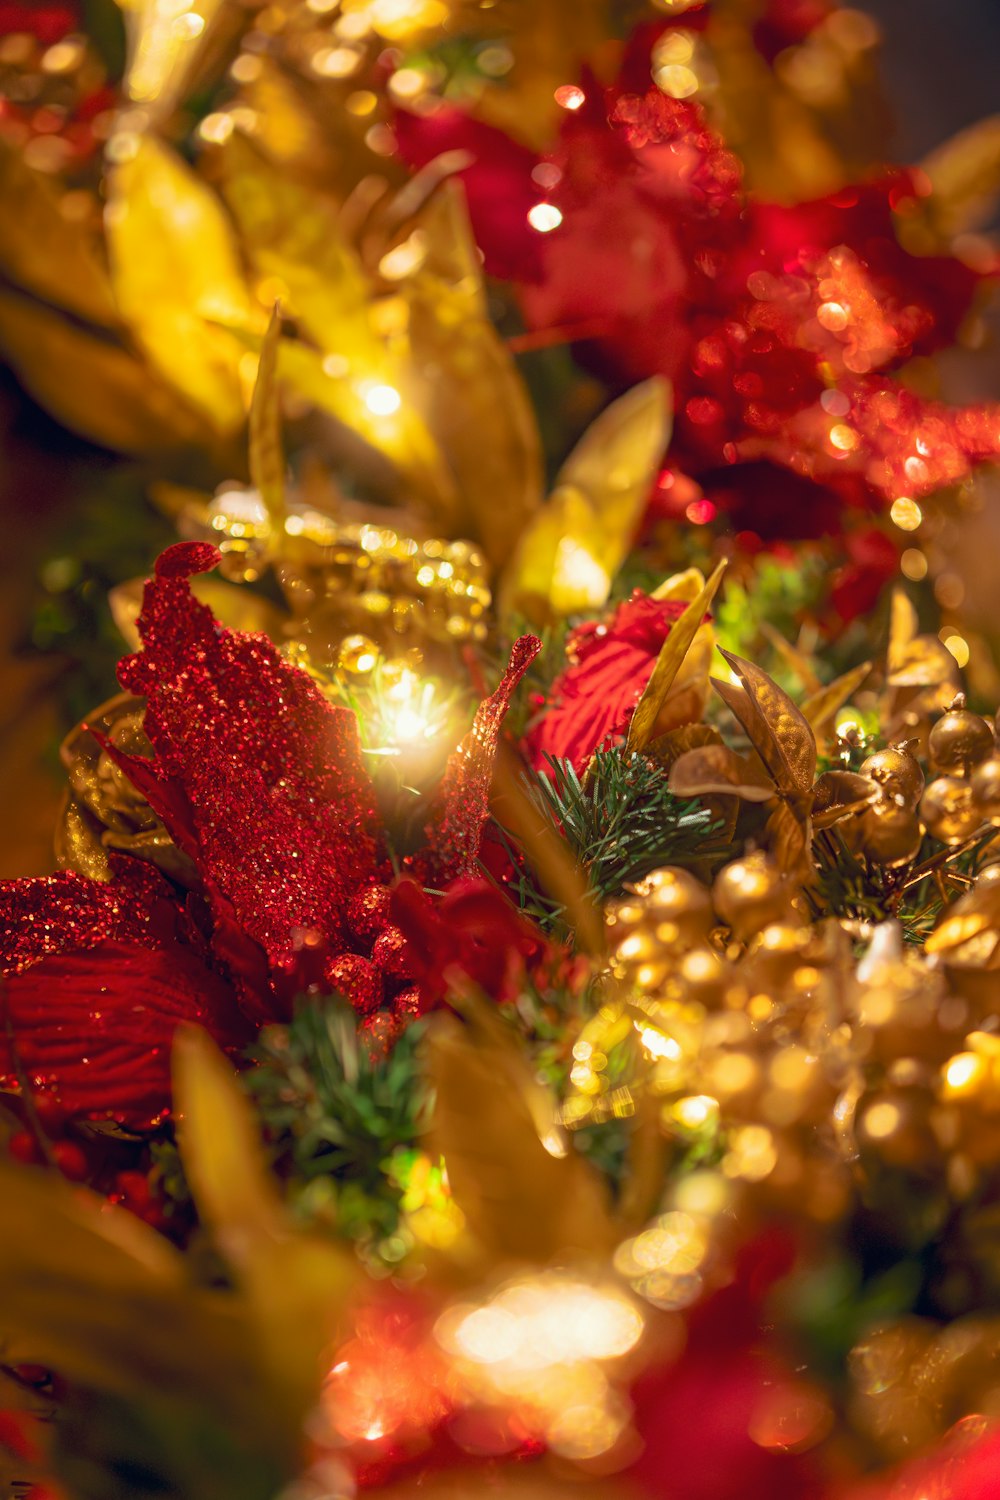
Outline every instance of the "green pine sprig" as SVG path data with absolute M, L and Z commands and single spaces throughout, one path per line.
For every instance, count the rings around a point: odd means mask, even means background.
M 722 822 L 700 800 L 679 798 L 670 793 L 664 769 L 646 756 L 617 747 L 597 751 L 585 779 L 581 779 L 571 762 L 548 758 L 549 769 L 534 776 L 528 787 L 534 800 L 559 826 L 577 859 L 586 867 L 595 892 L 603 899 L 621 892 L 625 886 L 663 865 L 697 866 L 725 857 L 730 851 Z
M 286 1180 L 291 1203 L 307 1217 L 333 1221 L 337 1230 L 376 1255 L 396 1260 L 403 1249 L 392 1241 L 399 1227 L 404 1186 L 398 1167 L 398 1155 L 412 1150 L 426 1128 L 433 1099 L 416 1059 L 422 1026 L 417 1022 L 406 1029 L 386 1058 L 374 1057 L 359 1032 L 354 1012 L 340 999 L 303 1002 L 289 1026 L 266 1028 L 251 1055 L 255 1066 L 243 1076 L 272 1147 L 275 1167 Z

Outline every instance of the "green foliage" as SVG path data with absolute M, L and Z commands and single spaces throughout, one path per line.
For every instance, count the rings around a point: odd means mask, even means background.
M 353 1010 L 337 998 L 302 1003 L 289 1027 L 267 1027 L 251 1055 L 257 1066 L 244 1075 L 271 1143 L 276 1168 L 286 1180 L 293 1205 L 306 1217 L 327 1219 L 362 1248 L 390 1261 L 400 1258 L 406 1247 L 395 1242 L 405 1184 L 397 1156 L 411 1150 L 427 1125 L 432 1098 L 418 1065 L 417 1050 L 422 1028 L 418 1022 L 408 1027 L 386 1058 L 374 1058 L 359 1032 Z
M 665 770 L 643 754 L 627 753 L 622 746 L 597 751 L 584 783 L 569 762 L 549 759 L 549 771 L 536 774 L 529 786 L 534 800 L 560 827 L 577 859 L 586 867 L 596 893 L 603 899 L 621 892 L 624 886 L 664 864 L 697 866 L 724 858 L 731 852 L 722 823 L 697 799 L 681 799 L 670 793 Z
M 71 658 L 61 702 L 67 730 L 118 689 L 115 670 L 125 648 L 108 606 L 108 591 L 119 583 L 149 574 L 155 554 L 177 539 L 168 523 L 147 505 L 138 473 L 123 467 L 110 471 L 95 461 L 81 466 L 80 489 L 66 523 L 55 539 L 52 553 L 39 571 L 37 600 L 27 643 L 37 651 L 59 653 Z

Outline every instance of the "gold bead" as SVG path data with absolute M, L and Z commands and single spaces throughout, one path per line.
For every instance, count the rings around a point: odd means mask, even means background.
M 928 739 L 928 752 L 932 766 L 939 772 L 967 772 L 991 755 L 994 747 L 994 736 L 991 727 L 981 716 L 961 707 L 954 707 L 942 716 L 931 728 Z
M 771 923 L 782 920 L 787 914 L 792 893 L 786 885 L 777 867 L 765 853 L 757 851 L 726 865 L 719 873 L 713 886 L 712 897 L 718 915 L 733 931 L 737 938 L 744 940 Z
M 931 835 L 946 844 L 957 844 L 974 832 L 981 821 L 981 816 L 972 799 L 971 785 L 954 777 L 942 776 L 929 784 L 921 798 L 920 817 Z
M 886 800 L 891 800 L 908 809 L 915 809 L 924 788 L 924 775 L 916 758 L 902 745 L 893 745 L 875 752 L 866 758 L 860 768 L 860 774 L 867 777 L 877 784 Z
M 859 850 L 874 863 L 887 868 L 896 868 L 911 862 L 919 851 L 922 836 L 920 824 L 915 812 L 910 806 L 900 806 L 890 802 L 883 802 L 866 809 L 860 821 L 859 838 Z
M 686 946 L 704 941 L 714 925 L 712 901 L 708 888 L 685 870 L 675 867 L 663 867 L 652 872 L 635 886 L 636 893 L 641 899 L 647 923 L 672 947 L 679 941 Z M 671 938 L 670 928 L 675 930 L 676 936 Z
M 972 798 L 981 819 L 1000 826 L 1000 756 L 992 755 L 977 766 L 971 778 Z
M 379 660 L 379 650 L 374 641 L 363 633 L 346 636 L 338 649 L 337 662 L 338 667 L 349 675 L 363 677 L 371 673 Z

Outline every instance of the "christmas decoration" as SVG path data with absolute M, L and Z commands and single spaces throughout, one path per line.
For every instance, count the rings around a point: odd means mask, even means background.
M 100 455 L 53 443 L 79 487 L 68 528 L 46 567 L 33 644 L 76 651 L 75 694 L 94 693 L 62 744 L 54 872 L 0 882 L 0 1490 L 14 1500 L 306 1500 L 478 1494 L 605 1500 L 863 1500 L 1000 1493 L 995 1400 L 1000 1280 L 1000 723 L 995 620 L 970 610 L 950 548 L 983 503 L 978 467 L 1000 456 L 1000 404 L 955 394 L 931 362 L 975 331 L 999 265 L 985 226 L 1000 183 L 995 121 L 904 167 L 886 161 L 872 21 L 829 0 L 281 0 L 102 0 L 89 6 L 0 7 L 0 352 L 22 387 Z

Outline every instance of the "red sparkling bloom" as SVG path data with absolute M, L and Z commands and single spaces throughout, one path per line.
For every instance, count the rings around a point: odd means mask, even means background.
M 695 100 L 676 100 L 649 86 L 651 33 L 642 32 L 611 88 L 584 79 L 585 105 L 566 114 L 556 147 L 528 174 L 551 212 L 535 228 L 529 216 L 504 230 L 504 254 L 531 330 L 577 341 L 579 355 L 613 383 L 632 383 L 658 372 L 674 382 L 676 417 L 671 456 L 676 466 L 725 494 L 746 529 L 764 535 L 778 508 L 783 536 L 814 535 L 832 529 L 843 506 L 873 508 L 904 494 L 919 496 L 968 476 L 973 465 L 1000 454 L 1000 406 L 954 409 L 922 400 L 903 389 L 890 373 L 912 358 L 951 344 L 983 277 L 953 257 L 911 255 L 895 232 L 900 217 L 917 209 L 927 184 L 919 172 L 900 170 L 817 201 L 785 206 L 760 202 L 744 191 L 740 166 Z M 407 123 L 399 138 L 405 159 L 418 166 L 445 148 L 459 147 L 476 159 L 465 172 L 475 231 L 489 263 L 496 250 L 494 219 L 478 212 L 481 173 L 495 201 L 502 167 L 520 204 L 526 163 L 513 161 L 476 125 L 451 112 Z M 769 7 L 770 39 L 807 33 L 822 17 L 824 4 L 785 3 Z M 753 487 L 764 466 L 799 477 L 801 485 L 775 488 L 762 528 L 746 517 L 759 498 Z
M 104 747 L 148 800 L 199 873 L 198 889 L 184 896 L 147 865 L 117 857 L 107 885 L 70 874 L 0 885 L 0 966 L 8 979 L 6 1001 L 11 1026 L 0 1034 L 0 1072 L 8 1089 L 24 1083 L 54 1093 L 69 1114 L 103 1114 L 142 1129 L 157 1120 L 169 1103 L 169 1052 L 174 1028 L 184 1020 L 204 1025 L 228 1050 L 240 1050 L 260 1023 L 286 1016 L 296 993 L 339 990 L 366 1016 L 406 989 L 413 976 L 398 931 L 388 923 L 387 862 L 370 783 L 363 766 L 354 714 L 331 705 L 308 675 L 287 664 L 266 637 L 225 630 L 192 595 L 187 578 L 216 564 L 219 553 L 209 545 L 185 543 L 164 552 L 145 592 L 139 627 L 144 649 L 121 664 L 122 685 L 147 697 L 145 727 L 154 752 L 150 760 L 125 755 L 108 742 Z M 445 884 L 474 866 L 487 810 L 491 771 L 502 720 L 514 688 L 539 646 L 530 636 L 516 644 L 509 669 L 449 763 L 423 864 Z
M 652 674 L 659 652 L 671 629 L 686 607 L 682 601 L 656 600 L 636 590 L 631 599 L 619 605 L 608 622 L 590 621 L 570 633 L 566 649 L 572 663 L 557 677 L 551 689 L 550 705 L 525 739 L 525 749 L 534 767 L 545 770 L 550 758 L 571 761 L 578 772 L 582 772 L 597 749 L 612 743 L 626 732 L 633 711 Z

